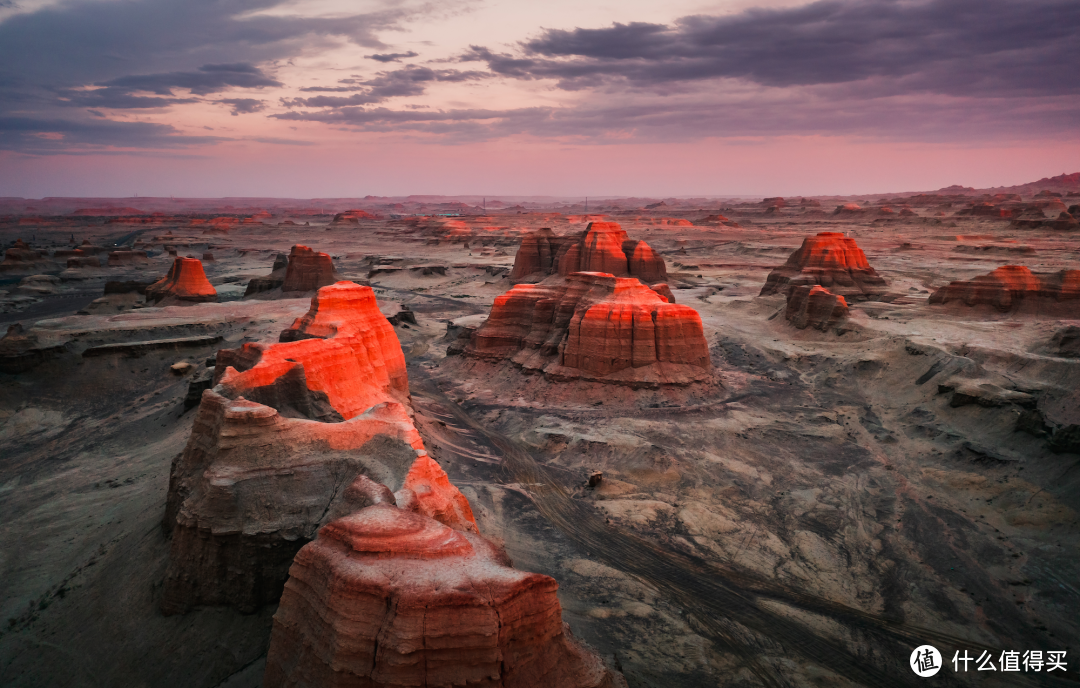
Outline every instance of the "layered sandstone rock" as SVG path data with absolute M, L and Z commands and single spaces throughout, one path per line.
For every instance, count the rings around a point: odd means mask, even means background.
M 108 264 L 110 267 L 123 266 L 148 262 L 148 256 L 147 252 L 142 250 L 134 250 L 126 251 L 122 250 L 109 253 L 108 258 Z
M 217 292 L 207 279 L 201 261 L 194 258 L 176 258 L 166 277 L 147 287 L 145 293 L 148 301 L 165 305 L 192 303 L 213 302 L 217 300 Z
M 788 294 L 794 287 L 820 285 L 848 299 L 862 299 L 880 296 L 886 292 L 887 284 L 869 264 L 864 253 L 853 240 L 840 233 L 824 232 L 805 239 L 801 247 L 790 256 L 786 263 L 771 272 L 759 295 L 766 295 L 779 293 Z
M 553 274 L 565 276 L 575 272 L 602 272 L 619 277 L 633 276 L 648 284 L 668 281 L 664 260 L 646 242 L 631 240 L 617 222 L 591 222 L 583 235 L 556 236 L 550 229 L 544 228 L 523 237 L 510 278 L 513 283 L 539 281 Z
M 264 679 L 265 688 L 325 688 L 337 686 L 363 686 L 371 688 L 446 687 L 471 685 L 507 688 L 599 688 L 626 685 L 569 636 L 562 622 L 556 581 L 546 576 L 512 570 L 501 553 L 479 535 L 457 531 L 428 518 L 385 503 L 374 505 L 329 523 L 296 556 L 274 622 Z
M 363 210 L 355 209 L 336 214 L 329 226 L 358 226 L 360 219 L 374 219 L 375 216 Z
M 270 274 L 266 276 L 254 278 L 248 282 L 245 292 L 245 297 L 251 296 L 260 293 L 267 292 L 280 287 L 284 284 L 289 258 L 287 254 L 277 254 Z
M 1065 270 L 1049 274 L 1034 274 L 1026 266 L 1009 265 L 998 268 L 986 275 L 979 276 L 967 281 L 955 281 L 937 290 L 930 296 L 929 303 L 939 305 L 954 303 L 970 306 L 989 305 L 1002 312 L 1014 311 L 1024 307 L 1071 317 L 1080 317 L 1080 270 Z
M 798 286 L 789 293 L 785 314 L 786 319 L 799 329 L 810 327 L 823 331 L 832 329 L 848 315 L 848 306 L 844 297 L 832 293 L 820 286 Z
M 550 379 L 582 378 L 632 386 L 655 386 L 659 384 L 686 384 L 711 378 L 711 365 L 700 317 L 691 307 L 664 302 L 659 294 L 636 279 L 601 273 L 579 272 L 562 279 L 553 277 L 539 284 L 520 284 L 496 299 L 488 320 L 477 330 L 463 353 L 478 358 L 496 361 L 508 359 L 527 370 L 542 371 Z
M 386 494 L 396 491 L 417 511 L 458 528 L 476 530 L 469 505 L 426 452 L 412 420 L 404 358 L 392 328 L 379 311 L 372 289 L 346 281 L 318 290 L 310 310 L 281 335 L 281 344 L 247 344 L 239 349 L 218 351 L 213 389 L 204 390 L 188 445 L 172 466 L 164 527 L 172 535 L 171 554 L 160 607 L 167 613 L 181 612 L 200 604 L 228 604 L 249 612 L 279 597 L 293 556 L 324 523 L 375 501 L 362 488 L 362 478 L 384 485 Z
M 300 245 L 294 245 L 290 253 L 284 281 L 281 288 L 283 292 L 309 292 L 334 283 L 338 280 L 331 256 L 325 253 L 316 252 L 306 246 Z

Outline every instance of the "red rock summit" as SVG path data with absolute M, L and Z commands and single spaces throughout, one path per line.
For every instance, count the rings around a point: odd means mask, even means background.
M 515 264 L 510 276 L 512 283 L 536 282 L 554 274 L 565 276 L 575 272 L 602 272 L 618 277 L 633 276 L 648 284 L 666 282 L 668 277 L 664 260 L 643 241 L 630 240 L 619 224 L 612 222 L 591 222 L 583 235 L 557 236 L 547 227 L 525 236 L 515 258 Z
M 193 258 L 176 258 L 167 276 L 146 288 L 146 300 L 163 305 L 180 305 L 194 303 L 217 301 L 217 292 L 207 279 L 201 261 Z
M 786 263 L 771 272 L 759 295 L 788 294 L 794 287 L 820 285 L 834 293 L 850 299 L 864 299 L 882 295 L 886 292 L 887 284 L 869 264 L 864 253 L 853 240 L 840 233 L 824 232 L 805 239 L 801 247 L 790 256 Z
M 954 281 L 934 292 L 928 302 L 933 305 L 962 304 L 969 307 L 988 305 L 1001 312 L 1021 310 L 1033 310 L 1042 314 L 1075 318 L 1080 317 L 1080 270 L 1063 270 L 1057 273 L 1037 274 L 1025 266 L 1007 265 L 998 268 L 986 275 L 979 276 L 967 281 Z
M 653 387 L 662 384 L 686 384 L 711 378 L 711 364 L 699 314 L 688 306 L 669 303 L 637 279 L 596 272 L 576 272 L 563 279 L 551 279 L 539 284 L 520 284 L 496 299 L 488 320 L 473 335 L 464 352 L 468 356 L 493 361 L 510 360 L 527 370 L 542 371 L 551 380 L 579 378 L 632 386 Z
M 562 622 L 556 582 L 548 576 L 512 570 L 494 547 L 478 534 L 458 532 L 432 519 L 385 504 L 377 504 L 331 522 L 295 557 L 274 622 L 264 679 L 265 688 L 320 688 L 328 686 L 363 686 L 374 688 L 481 686 L 513 688 L 613 688 L 626 683 L 606 669 L 601 661 L 569 637 Z
M 197 604 L 226 604 L 250 611 L 279 597 L 293 556 L 325 522 L 377 501 L 367 489 L 343 489 L 365 476 L 399 494 L 402 502 L 453 527 L 476 531 L 475 521 L 467 501 L 428 455 L 412 421 L 404 357 L 392 327 L 378 310 L 373 290 L 346 281 L 321 289 L 312 300 L 311 310 L 282 334 L 282 344 L 249 343 L 236 350 L 219 350 L 213 389 L 204 391 L 186 450 L 173 462 L 163 528 L 172 534 L 171 554 L 160 606 L 167 613 L 182 612 Z
M 360 219 L 375 219 L 375 216 L 368 212 L 360 209 L 353 209 L 336 214 L 329 226 L 339 226 L 358 225 Z
M 309 292 L 334 283 L 338 280 L 331 256 L 325 253 L 316 252 L 306 246 L 300 245 L 294 245 L 290 253 L 284 281 L 281 288 L 283 292 Z

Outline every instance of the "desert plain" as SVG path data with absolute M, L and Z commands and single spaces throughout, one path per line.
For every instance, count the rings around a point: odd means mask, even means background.
M 388 381 L 427 453 L 470 505 L 475 529 L 461 515 L 432 517 L 496 561 L 553 579 L 568 637 L 601 685 L 676 688 L 706 686 L 907 686 L 921 682 L 906 666 L 913 647 L 933 643 L 944 656 L 1035 650 L 1068 652 L 1069 672 L 979 673 L 978 685 L 1072 685 L 1080 640 L 1080 231 L 1080 183 L 1074 173 L 1011 189 L 949 189 L 868 197 L 643 199 L 423 198 L 314 199 L 3 199 L 0 203 L 0 331 L 0 616 L 0 684 L 7 686 L 221 686 L 304 685 L 270 639 L 304 563 L 299 555 L 285 588 L 198 590 L 205 567 L 177 572 L 177 556 L 209 557 L 176 548 L 186 513 L 202 508 L 177 491 L 209 398 L 236 409 L 240 393 L 312 427 L 360 417 L 336 404 L 336 358 L 305 363 L 308 382 L 287 404 L 244 377 L 243 353 L 323 342 L 313 297 L 329 302 L 333 283 L 370 287 L 381 328 L 399 343 L 407 378 Z M 574 342 L 579 316 L 537 362 L 524 341 L 548 321 L 506 296 L 552 288 L 554 308 L 584 282 L 552 266 L 558 246 L 623 261 L 588 289 L 613 289 L 606 322 Z M 680 308 L 671 351 L 609 369 L 596 363 L 612 343 L 658 326 L 674 301 Z M 273 484 L 260 488 L 280 500 L 234 528 L 241 538 L 265 533 L 291 493 Z M 214 574 L 228 580 L 232 568 L 276 545 L 251 545 Z M 387 450 L 365 444 L 373 462 L 401 480 Z M 649 250 L 650 279 L 633 272 L 641 241 Z M 339 480 L 323 495 L 328 514 L 344 492 Z M 332 528 L 317 518 L 323 551 L 332 551 Z M 285 538 L 298 549 L 315 536 L 311 529 Z M 210 286 L 187 287 L 194 262 Z M 971 678 L 947 672 L 938 683 L 967 686 Z M 368 494 L 364 514 L 390 507 Z M 286 272 L 309 282 L 285 290 Z M 356 685 L 437 685 L 387 680 Z M 848 260 L 858 250 L 871 273 Z M 823 246 L 794 258 L 808 240 Z M 330 451 L 317 442 L 295 453 Z M 600 233 L 627 237 L 606 246 Z

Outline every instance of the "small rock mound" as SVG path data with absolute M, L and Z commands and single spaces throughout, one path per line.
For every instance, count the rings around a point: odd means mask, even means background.
M 192 303 L 213 302 L 217 300 L 217 292 L 207 279 L 201 261 L 197 259 L 179 257 L 175 259 L 166 277 L 147 287 L 145 293 L 148 301 L 156 303 Z
M 577 644 L 563 629 L 556 582 L 548 576 L 512 570 L 498 550 L 479 535 L 456 531 L 426 517 L 386 504 L 378 504 L 331 522 L 295 557 L 274 622 L 264 679 L 266 688 L 354 685 L 387 688 L 426 686 L 437 688 L 468 685 L 525 688 L 612 688 L 626 684 L 606 669 L 600 659 Z
M 809 327 L 823 331 L 827 331 L 836 327 L 848 314 L 848 306 L 844 297 L 832 293 L 820 286 L 800 286 L 793 288 L 789 294 L 785 314 L 786 319 L 799 329 L 805 329 Z
M 930 304 L 943 305 L 953 302 L 970 306 L 989 305 L 1002 312 L 1017 310 L 1025 303 L 1035 308 L 1050 308 L 1076 317 L 1080 312 L 1080 270 L 1065 270 L 1049 274 L 1035 274 L 1027 266 L 1007 265 L 967 281 L 954 281 L 934 292 L 929 299 Z
M 841 233 L 824 232 L 805 239 L 801 247 L 790 256 L 786 263 L 770 272 L 759 296 L 790 292 L 794 287 L 820 285 L 848 299 L 861 299 L 879 296 L 886 292 L 887 284 L 868 263 L 865 255 L 853 239 L 846 237 Z

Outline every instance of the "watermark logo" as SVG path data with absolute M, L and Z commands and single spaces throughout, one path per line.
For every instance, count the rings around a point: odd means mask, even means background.
M 909 664 L 916 675 L 923 677 L 928 677 L 933 676 L 941 670 L 942 666 L 942 657 L 939 651 L 934 647 L 930 645 L 923 645 L 916 648 L 912 653 L 910 657 Z

